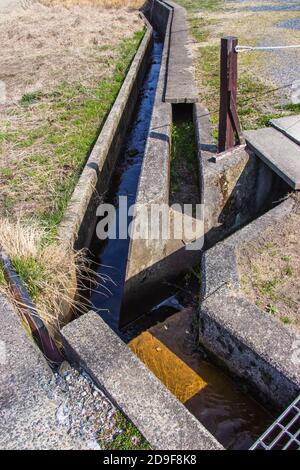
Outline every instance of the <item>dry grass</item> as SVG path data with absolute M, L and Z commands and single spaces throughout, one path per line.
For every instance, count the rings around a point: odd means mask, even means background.
M 136 11 L 130 11 L 123 2 L 115 2 L 115 7 L 107 10 L 108 2 L 48 2 L 48 6 L 37 2 L 28 4 L 26 9 L 19 8 L 0 16 L 0 42 L 6 46 L 2 48 L 0 60 L 0 80 L 5 83 L 6 99 L 0 103 L 0 240 L 29 293 L 40 315 L 52 335 L 57 338 L 59 329 L 69 320 L 75 309 L 78 313 L 85 308 L 85 302 L 81 295 L 81 288 L 84 281 L 94 276 L 86 267 L 84 254 L 62 248 L 55 240 L 56 230 L 93 143 L 117 95 L 142 36 L 143 23 Z M 0 269 L 1 289 L 13 300 L 4 279 Z M 135 7 L 138 2 L 125 2 L 128 6 Z
M 61 6 L 49 8 L 39 3 L 35 3 L 25 10 L 15 10 L 9 14 L 0 16 L 0 42 L 6 46 L 1 49 L 0 68 L 0 79 L 6 83 L 6 99 L 5 106 L 1 106 L 0 113 L 11 120 L 17 110 L 9 109 L 9 105 L 17 105 L 24 94 L 49 91 L 53 90 L 58 84 L 79 82 L 84 86 L 94 85 L 96 81 L 111 73 L 117 54 L 116 46 L 123 40 L 131 37 L 137 31 L 143 29 L 143 23 L 136 12 L 130 12 L 125 8 L 105 10 L 87 5 L 82 7 L 74 6 L 68 9 Z
M 0 41 L 6 44 L 0 56 L 0 79 L 6 84 L 6 102 L 0 106 L 0 215 L 21 218 L 55 212 L 65 205 L 74 187 L 91 146 L 114 100 L 138 44 L 138 39 L 132 35 L 142 30 L 143 24 L 137 13 L 124 9 L 105 10 L 93 7 L 49 8 L 35 3 L 25 11 L 17 11 L 0 18 Z
M 266 232 L 257 240 L 244 246 L 239 253 L 239 262 L 242 290 L 245 295 L 261 309 L 279 319 L 283 323 L 300 332 L 300 239 L 298 234 L 300 219 L 300 199 L 297 195 L 295 208 L 291 214 L 279 224 Z
M 26 224 L 20 222 L 12 223 L 6 219 L 0 219 L 0 237 L 2 249 L 10 257 L 13 267 L 17 271 L 27 290 L 39 314 L 49 331 L 51 336 L 59 342 L 59 332 L 62 326 L 68 322 L 75 313 L 83 313 L 88 307 L 81 293 L 87 280 L 95 285 L 100 278 L 88 268 L 88 264 L 84 252 L 76 252 L 58 244 L 48 245 L 44 243 L 44 233 L 34 222 Z M 17 307 L 22 307 L 15 298 L 4 279 L 3 273 L 0 269 L 0 292 L 4 293 Z M 22 308 L 19 309 L 22 315 Z
M 77 6 L 83 6 L 90 5 L 107 9 L 118 8 L 139 9 L 142 7 L 145 2 L 144 0 L 43 0 L 40 2 L 48 6 L 63 6 L 68 7 L 76 5 Z

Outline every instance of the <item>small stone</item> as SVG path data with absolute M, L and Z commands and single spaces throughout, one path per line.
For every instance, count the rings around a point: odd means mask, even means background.
M 60 366 L 58 372 L 60 376 L 65 376 L 66 374 L 70 374 L 73 370 L 69 363 L 66 361 L 64 361 Z
M 131 440 L 133 445 L 137 446 L 140 442 L 140 438 L 137 436 L 133 436 Z

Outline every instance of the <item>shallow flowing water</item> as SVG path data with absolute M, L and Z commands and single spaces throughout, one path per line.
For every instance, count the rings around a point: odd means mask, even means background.
M 111 190 L 107 196 L 107 201 L 116 207 L 115 221 L 117 234 L 119 230 L 119 209 L 118 201 L 120 196 L 127 196 L 128 207 L 135 203 L 139 177 L 143 160 L 155 96 L 160 69 L 163 45 L 156 34 L 149 68 L 140 91 L 138 100 L 133 118 L 126 137 L 123 146 L 110 186 Z M 102 243 L 95 234 L 91 249 L 94 260 L 97 264 L 97 270 L 98 274 L 111 277 L 111 281 L 107 281 L 105 285 L 98 288 L 92 293 L 90 300 L 95 311 L 99 313 L 106 322 L 114 329 L 118 328 L 124 286 L 129 245 L 129 239 L 109 239 Z M 132 219 L 128 217 L 125 224 L 129 225 Z
M 172 316 L 141 334 L 128 343 L 132 350 L 159 379 L 216 438 L 226 449 L 244 450 L 249 448 L 274 420 L 270 414 L 246 393 L 231 379 L 219 369 L 203 358 L 196 349 L 192 327 L 193 315 L 192 310 L 186 309 Z

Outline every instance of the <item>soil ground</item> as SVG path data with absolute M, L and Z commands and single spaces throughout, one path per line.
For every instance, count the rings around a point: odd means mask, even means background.
M 282 222 L 261 235 L 259 239 L 244 246 L 239 253 L 239 264 L 242 288 L 243 294 L 268 314 L 272 315 L 286 325 L 299 333 L 300 329 L 300 241 L 298 234 L 300 219 L 300 198 L 298 194 L 294 197 L 296 202 L 293 212 Z

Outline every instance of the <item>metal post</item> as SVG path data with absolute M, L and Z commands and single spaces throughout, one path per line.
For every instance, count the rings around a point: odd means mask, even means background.
M 240 143 L 240 125 L 237 113 L 237 108 L 236 104 L 237 96 L 237 53 L 235 49 L 238 43 L 238 38 L 229 36 L 221 39 L 221 59 L 220 82 L 220 101 L 219 124 L 218 151 L 220 153 L 233 147 L 236 143 Z

